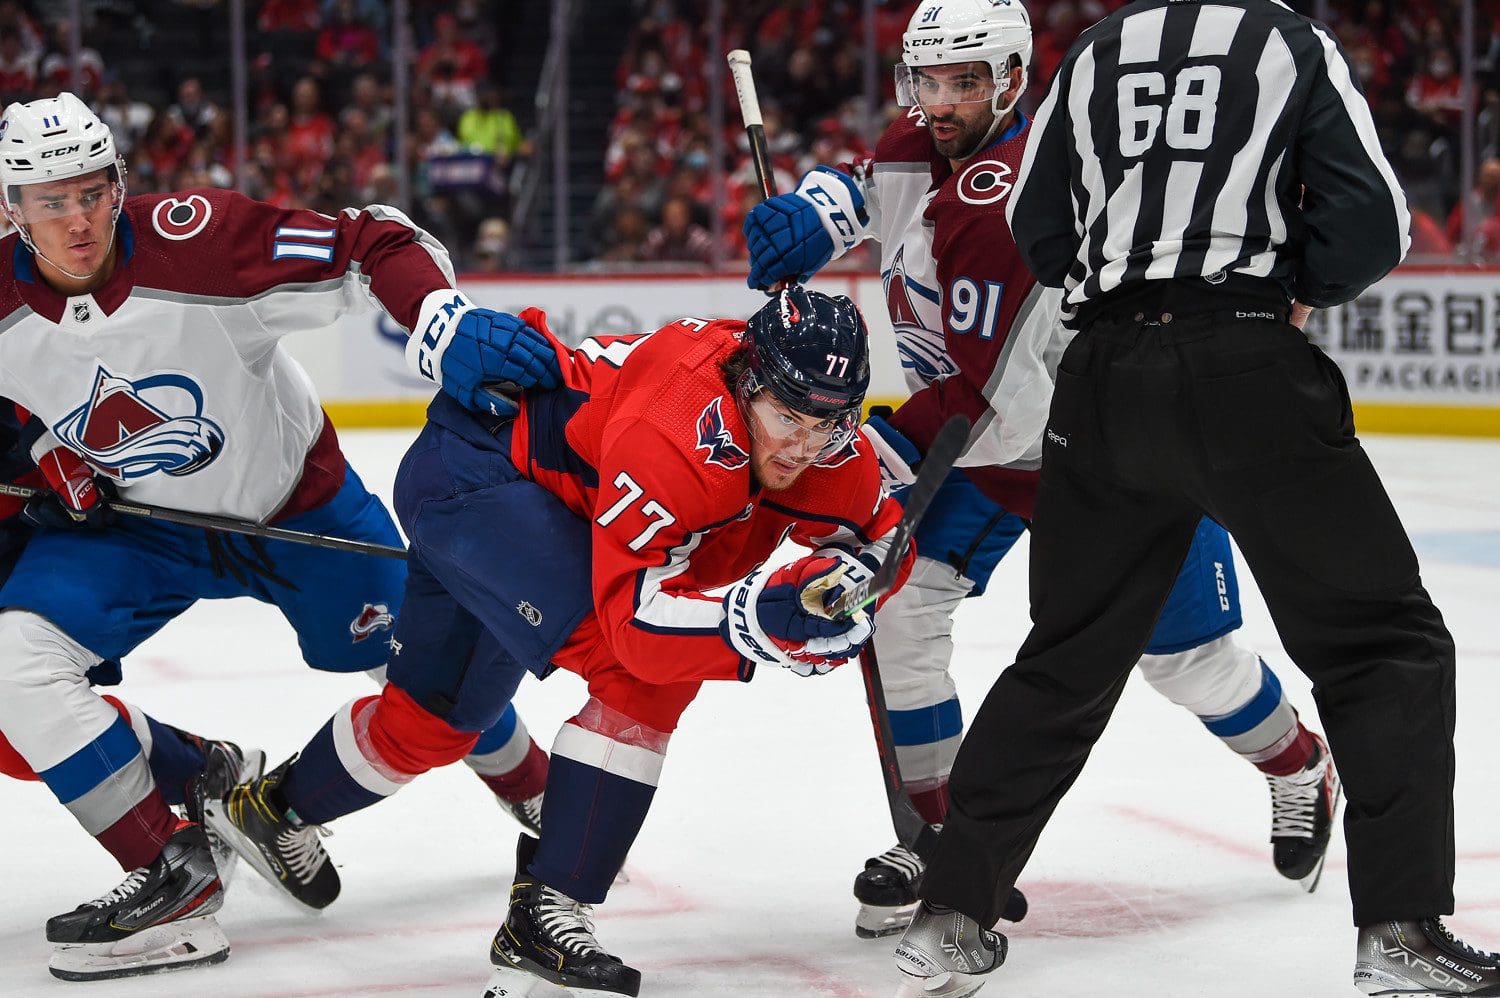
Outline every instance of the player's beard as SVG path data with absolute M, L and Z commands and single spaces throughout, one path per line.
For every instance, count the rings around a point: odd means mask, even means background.
M 993 126 L 995 118 L 992 112 L 973 119 L 966 119 L 954 114 L 937 119 L 927 114 L 927 128 L 938 153 L 949 160 L 964 160 L 976 154 Z M 958 129 L 957 133 L 949 139 L 940 139 L 934 130 L 936 124 L 948 125 Z

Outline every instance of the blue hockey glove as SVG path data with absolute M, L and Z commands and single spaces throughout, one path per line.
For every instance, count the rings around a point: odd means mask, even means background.
M 428 295 L 423 304 L 418 322 L 406 349 L 409 364 L 417 374 L 439 383 L 445 392 L 473 411 L 501 415 L 505 400 L 486 390 L 486 386 L 505 382 L 507 391 L 546 390 L 559 387 L 562 380 L 554 341 L 516 316 L 473 305 L 462 293 L 446 289 Z
M 871 445 L 877 457 L 885 490 L 890 495 L 902 501 L 905 492 L 915 482 L 916 470 L 923 456 L 919 448 L 884 419 L 873 412 L 860 430 Z
M 725 598 L 726 615 L 720 633 L 729 645 L 750 661 L 783 666 L 802 676 L 820 675 L 858 655 L 873 633 L 873 622 L 864 611 L 835 622 L 828 613 L 845 588 L 868 580 L 873 573 L 865 563 L 837 549 L 826 548 L 769 572 L 762 566 L 729 588 Z
M 785 278 L 802 284 L 831 260 L 843 255 L 862 239 L 868 221 L 862 192 L 851 176 L 821 165 L 804 176 L 795 192 L 770 198 L 751 209 L 742 225 L 750 255 L 749 287 L 766 290 Z

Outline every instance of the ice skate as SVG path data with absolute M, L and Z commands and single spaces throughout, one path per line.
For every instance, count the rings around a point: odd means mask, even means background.
M 259 874 L 303 906 L 316 911 L 327 907 L 339 896 L 340 878 L 318 838 L 329 833 L 320 826 L 305 824 L 277 801 L 277 790 L 293 760 L 288 760 L 267 776 L 234 787 L 221 799 L 209 799 L 204 806 L 208 824 Z
M 905 929 L 910 923 L 918 904 L 918 893 L 926 864 L 912 851 L 899 843 L 879 856 L 866 860 L 865 868 L 855 879 L 853 893 L 862 906 L 856 916 L 855 932 L 858 937 L 868 939 L 890 935 Z M 1020 922 L 1025 916 L 1029 907 L 1026 898 L 1019 890 L 1013 889 L 1001 917 L 1007 921 Z
M 1456 939 L 1436 916 L 1417 921 L 1389 921 L 1361 928 L 1358 933 L 1357 960 L 1353 975 L 1354 985 L 1366 995 L 1384 998 L 1450 998 L 1460 996 L 1500 996 L 1500 954 L 1480 951 Z
M 1342 794 L 1340 784 L 1325 742 L 1320 736 L 1313 734 L 1314 756 L 1303 770 L 1284 777 L 1267 776 L 1272 799 L 1272 831 L 1273 857 L 1276 868 L 1286 878 L 1299 881 L 1305 891 L 1311 893 L 1316 889 L 1321 875 L 1335 817 Z
M 226 961 L 230 946 L 213 915 L 223 904 L 223 890 L 203 827 L 186 823 L 170 836 L 158 857 L 148 866 L 135 870 L 114 890 L 69 912 L 47 920 L 46 938 L 54 947 L 48 970 L 57 978 L 72 981 L 90 981 L 136 976 Z
M 978 991 L 985 982 L 985 976 L 1004 963 L 1009 943 L 1004 935 L 984 928 L 973 920 L 955 911 L 920 903 L 895 953 L 895 961 L 904 978 L 896 998 L 962 998 Z
M 497 794 L 497 801 L 531 836 L 541 836 L 542 793 L 523 800 L 515 801 L 508 800 Z
M 926 865 L 915 853 L 898 843 L 880 855 L 867 860 L 864 868 L 855 878 L 853 892 L 861 906 L 856 916 L 855 933 L 860 938 L 876 938 L 899 932 L 909 925 L 919 903 L 917 894 Z
M 565 989 L 631 996 L 639 995 L 641 974 L 601 948 L 593 933 L 592 906 L 578 902 L 559 891 L 534 881 L 526 871 L 537 847 L 537 839 L 522 834 L 518 847 L 516 869 L 507 917 L 491 943 L 490 960 L 496 969 L 485 991 L 485 998 L 513 998 L 548 992 L 547 984 Z
M 204 803 L 211 799 L 220 799 L 236 785 L 259 779 L 263 774 L 266 758 L 264 751 L 256 749 L 245 751 L 232 742 L 203 740 L 202 745 L 206 760 L 204 769 L 188 783 L 184 796 L 184 811 L 188 819 L 203 825 L 223 887 L 227 890 L 238 864 L 238 853 L 204 820 Z

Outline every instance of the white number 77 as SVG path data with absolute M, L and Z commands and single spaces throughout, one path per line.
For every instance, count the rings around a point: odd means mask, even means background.
M 614 485 L 624 491 L 622 497 L 596 518 L 595 522 L 602 526 L 607 526 L 620 516 L 625 510 L 643 496 L 644 490 L 627 472 L 621 471 L 614 480 Z M 626 544 L 633 551 L 640 551 L 660 530 L 676 521 L 673 515 L 655 500 L 649 500 L 640 507 L 642 515 L 654 519 L 645 530 Z
M 845 356 L 830 353 L 824 356 L 828 363 L 828 367 L 825 373 L 830 376 L 835 376 L 842 377 L 846 375 L 849 359 Z

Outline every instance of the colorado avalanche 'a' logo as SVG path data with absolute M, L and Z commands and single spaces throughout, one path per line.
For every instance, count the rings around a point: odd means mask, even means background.
M 358 616 L 350 622 L 349 629 L 355 643 L 362 642 L 377 630 L 388 630 L 394 625 L 394 618 L 386 604 L 372 604 L 366 603 Z
M 721 410 L 722 396 L 717 396 L 707 405 L 697 420 L 698 442 L 694 450 L 708 450 L 705 464 L 716 464 L 729 470 L 736 470 L 745 466 L 749 459 L 749 454 L 736 443 L 725 425 Z
M 924 326 L 911 296 L 915 287 L 936 301 L 937 297 L 909 277 L 906 271 L 903 246 L 898 249 L 889 269 L 883 276 L 887 306 L 896 336 L 898 353 L 902 367 L 927 384 L 954 373 L 956 368 L 948 355 L 941 331 L 933 332 Z
M 214 461 L 224 446 L 224 433 L 217 424 L 203 415 L 203 391 L 197 382 L 183 373 L 161 373 L 131 381 L 98 367 L 89 400 L 52 425 L 53 434 L 103 472 L 122 482 L 161 472 L 176 476 L 190 475 Z

